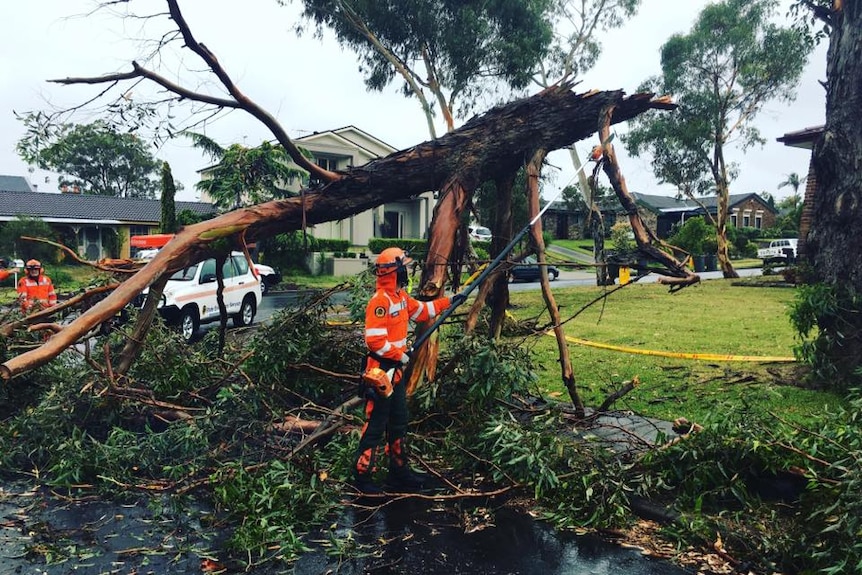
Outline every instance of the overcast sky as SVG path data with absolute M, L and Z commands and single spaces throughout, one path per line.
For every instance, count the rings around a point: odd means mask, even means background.
M 416 101 L 399 95 L 394 84 L 382 93 L 366 93 L 354 55 L 340 49 L 332 39 L 297 38 L 293 32 L 296 7 L 279 7 L 276 0 L 186 0 L 180 5 L 196 37 L 215 53 L 243 91 L 277 117 L 292 137 L 353 124 L 400 150 L 429 139 L 425 119 Z M 75 76 L 93 76 L 129 69 L 130 60 L 139 56 L 141 44 L 127 39 L 141 36 L 143 24 L 102 15 L 86 18 L 66 18 L 91 11 L 92 0 L 32 0 L 3 3 L 4 41 L 0 53 L 0 174 L 26 176 L 43 191 L 56 191 L 56 177 L 38 170 L 29 175 L 27 166 L 17 155 L 14 147 L 25 131 L 12 112 L 45 109 L 51 105 L 78 105 L 95 93 L 93 87 L 68 87 L 47 83 L 47 79 Z M 781 199 L 792 191 L 776 188 L 790 172 L 806 175 L 809 153 L 774 141 L 784 133 L 824 123 L 824 91 L 817 80 L 825 80 L 825 44 L 812 55 L 794 104 L 768 104 L 757 123 L 768 142 L 763 149 L 728 153 L 729 159 L 740 162 L 740 177 L 732 184 L 731 193 L 769 192 Z M 638 16 L 603 39 L 603 57 L 575 89 L 579 91 L 622 89 L 631 94 L 645 78 L 660 73 L 660 47 L 672 33 L 687 33 L 706 0 L 645 0 Z M 206 127 L 206 133 L 224 146 L 236 142 L 254 145 L 273 137 L 259 122 L 238 111 Z M 156 156 L 170 163 L 175 177 L 186 187 L 177 199 L 193 200 L 197 171 L 209 161 L 182 140 L 157 150 Z M 671 195 L 673 190 L 656 185 L 648 159 L 629 158 L 618 144 L 622 170 L 631 191 Z M 558 175 L 543 193 L 548 199 L 574 178 L 567 152 L 556 152 L 549 157 Z M 158 11 L 166 10 L 162 1 L 145 0 Z M 93 117 L 79 116 L 79 122 L 93 121 Z M 785 9 L 791 0 L 781 0 Z

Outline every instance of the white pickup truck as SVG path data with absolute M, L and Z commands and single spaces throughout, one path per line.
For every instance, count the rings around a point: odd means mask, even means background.
M 789 254 L 791 262 L 795 260 L 797 255 L 797 239 L 778 239 L 770 242 L 769 246 L 758 250 L 757 257 L 762 260 L 764 265 L 775 262 L 789 263 L 787 260 Z

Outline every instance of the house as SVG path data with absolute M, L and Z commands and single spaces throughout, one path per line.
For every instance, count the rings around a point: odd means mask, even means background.
M 641 216 L 648 227 L 654 230 L 659 238 L 665 239 L 672 235 L 675 226 L 681 225 L 689 218 L 705 215 L 704 208 L 715 217 L 717 213 L 717 196 L 698 198 L 698 202 L 685 198 L 631 193 L 638 205 Z M 777 210 L 756 193 L 729 195 L 728 213 L 728 227 L 750 227 L 761 229 L 772 227 L 776 223 Z M 584 228 L 588 214 L 583 209 L 575 210 L 569 209 L 565 202 L 557 201 L 548 209 L 543 217 L 543 228 L 553 233 L 555 238 L 562 239 L 577 237 L 578 231 Z M 618 221 L 628 221 L 627 215 L 615 197 L 603 199 L 599 205 L 602 215 L 605 229 L 609 230 Z
M 808 171 L 800 221 L 797 249 L 797 259 L 806 256 L 806 239 L 811 226 L 812 217 L 814 206 L 814 199 L 818 186 L 813 161 L 813 147 L 823 134 L 824 127 L 823 125 L 788 133 L 776 139 L 787 146 L 796 147 L 809 150 L 810 154 Z
M 589 212 L 582 208 L 572 209 L 566 201 L 556 200 L 547 209 L 542 217 L 542 224 L 543 230 L 552 234 L 553 238 L 560 239 L 580 238 L 586 230 Z M 598 205 L 606 231 L 617 221 L 618 217 L 624 217 L 625 213 L 615 196 L 608 198 L 602 198 Z
M 0 192 L 33 192 L 34 190 L 26 178 L 19 176 L 0 175 Z
M 109 196 L 60 193 L 44 193 L 32 191 L 25 178 L 0 175 L 0 224 L 15 220 L 22 216 L 38 218 L 50 225 L 67 246 L 77 246 L 77 252 L 83 259 L 94 260 L 110 256 L 111 248 L 116 245 L 119 257 L 130 257 L 129 237 L 133 235 L 145 235 L 158 232 L 161 216 L 161 204 L 159 200 L 113 197 Z M 187 210 L 198 216 L 215 216 L 215 208 L 209 203 L 176 201 L 177 214 Z M 23 186 L 19 180 L 23 180 L 27 187 Z
M 436 201 L 432 190 L 410 198 L 388 203 L 342 220 L 320 223 L 308 229 L 314 237 L 348 240 L 351 245 L 367 246 L 372 237 L 389 237 L 420 238 L 425 236 L 431 220 Z M 295 144 L 312 155 L 314 163 L 330 171 L 336 171 L 361 166 L 372 160 L 394 153 L 397 149 L 354 126 L 347 126 L 338 129 L 312 133 L 294 140 Z M 299 192 L 301 188 L 314 184 L 305 176 L 285 183 L 285 187 L 292 192 Z M 200 171 L 202 180 L 208 177 L 208 167 Z M 212 201 L 203 191 L 201 201 Z
M 645 222 L 655 231 L 659 238 L 666 238 L 672 235 L 674 226 L 683 224 L 689 218 L 706 215 L 704 209 L 715 218 L 718 212 L 718 200 L 716 196 L 702 197 L 695 201 L 691 199 L 633 193 Z M 759 195 L 754 193 L 732 194 L 728 196 L 728 227 L 740 228 L 747 227 L 762 229 L 774 227 L 778 213 L 777 210 Z

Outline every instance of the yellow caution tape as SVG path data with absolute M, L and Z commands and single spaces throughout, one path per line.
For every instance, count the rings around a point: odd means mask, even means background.
M 794 362 L 797 360 L 793 357 L 779 356 L 750 356 L 726 354 L 693 353 L 671 352 L 639 349 L 594 342 L 569 336 L 565 336 L 567 341 L 578 345 L 634 354 L 683 359 L 688 359 L 708 361 L 765 362 Z M 551 331 L 545 334 L 549 336 L 555 336 Z

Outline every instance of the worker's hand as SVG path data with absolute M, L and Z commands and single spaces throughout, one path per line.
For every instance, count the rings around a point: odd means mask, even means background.
M 406 366 L 410 361 L 410 356 L 405 352 L 401 354 L 400 360 L 400 364 L 401 362 L 402 366 Z
M 468 297 L 462 293 L 456 293 L 450 297 L 450 304 L 452 307 L 456 307 L 462 304 Z

